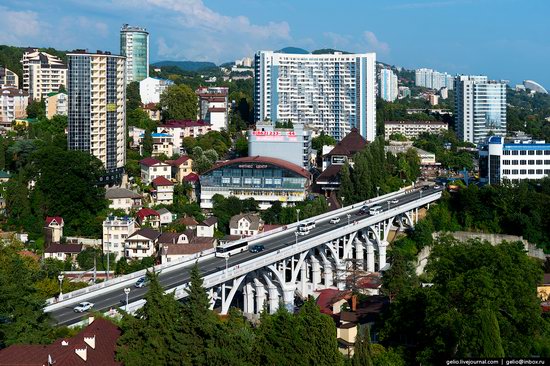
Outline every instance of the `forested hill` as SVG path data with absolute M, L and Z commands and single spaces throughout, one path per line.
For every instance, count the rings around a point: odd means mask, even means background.
M 0 66 L 5 67 L 14 72 L 22 79 L 22 70 L 21 59 L 23 55 L 24 51 L 27 47 L 17 47 L 4 45 L 0 45 Z M 57 50 L 53 48 L 38 48 L 40 50 L 61 58 L 66 63 L 66 55 L 69 51 L 63 51 Z
M 217 67 L 215 63 L 211 62 L 193 61 L 160 61 L 153 64 L 153 66 L 161 67 L 166 66 L 174 66 L 178 67 L 182 70 L 187 71 L 198 71 L 215 68 Z

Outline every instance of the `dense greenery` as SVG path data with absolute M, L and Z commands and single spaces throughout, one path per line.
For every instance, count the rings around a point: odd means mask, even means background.
M 474 166 L 473 161 L 473 153 L 460 149 L 463 148 L 476 147 L 468 142 L 461 142 L 451 130 L 442 134 L 432 134 L 424 133 L 419 136 L 414 143 L 414 146 L 435 154 L 437 162 L 441 163 L 442 168 L 455 170 L 456 171 L 466 168 L 468 170 L 472 170 Z M 445 148 L 445 144 L 450 144 L 450 149 Z
M 261 215 L 265 223 L 270 224 L 279 224 L 284 225 L 296 222 L 298 218 L 298 210 L 300 211 L 299 216 L 300 220 L 319 215 L 328 211 L 328 205 L 326 199 L 323 197 L 316 197 L 315 199 L 297 203 L 293 206 L 282 207 L 281 202 L 274 202 L 270 208 L 262 212 Z
M 228 133 L 215 131 L 211 131 L 206 134 L 195 138 L 191 137 L 184 137 L 182 144 L 185 149 L 186 149 L 187 153 L 192 155 L 195 148 L 200 147 L 203 151 L 212 150 L 216 152 L 218 156 L 212 163 L 216 161 L 218 157 L 222 157 L 226 156 L 232 144 L 231 139 Z
M 532 136 L 539 139 L 544 139 L 550 142 L 550 122 L 546 120 L 550 115 L 550 95 L 538 93 L 531 95 L 524 91 L 517 92 L 511 89 L 507 89 L 507 131 L 523 131 Z
M 317 151 L 319 157 L 321 155 L 323 146 L 332 146 L 336 145 L 336 141 L 332 136 L 325 134 L 323 130 L 320 135 L 312 139 L 312 148 Z
M 395 283 L 401 282 L 400 291 L 394 294 L 390 309 L 383 322 L 382 343 L 400 349 L 410 364 L 436 365 L 451 357 L 528 357 L 534 355 L 545 357 L 550 356 L 549 325 L 546 319 L 542 318 L 535 289 L 542 277 L 541 264 L 525 255 L 522 243 L 503 243 L 496 246 L 477 240 L 460 242 L 449 237 L 444 237 L 433 244 L 432 251 L 424 277 L 431 283 L 433 287 L 420 287 L 412 266 L 405 266 L 384 276 L 384 287 L 388 286 L 388 281 Z M 392 265 L 401 260 L 393 257 Z
M 384 142 L 379 136 L 377 139 L 353 157 L 353 167 L 346 163 L 342 168 L 341 173 L 341 187 L 339 193 L 340 198 L 344 200 L 344 204 L 349 204 L 357 202 L 390 192 L 394 191 L 406 184 L 416 180 L 420 173 L 420 163 L 419 158 L 414 150 L 409 150 L 404 154 L 392 155 L 394 154 L 384 152 Z
M 246 200 L 242 200 L 234 196 L 231 196 L 226 198 L 221 195 L 217 194 L 213 196 L 213 214 L 218 220 L 218 228 L 222 233 L 229 234 L 229 222 L 232 216 L 242 213 L 256 212 L 259 210 L 257 202 L 252 197 Z
M 151 281 L 146 298 L 147 302 L 143 308 L 138 311 L 137 317 L 126 315 L 122 322 L 122 335 L 119 340 L 117 355 L 118 359 L 128 365 L 249 365 L 343 365 L 343 359 L 338 351 L 335 325 L 331 318 L 320 313 L 313 300 L 308 300 L 297 314 L 290 314 L 282 307 L 273 315 L 262 313 L 260 327 L 254 328 L 233 308 L 225 319 L 220 319 L 210 308 L 210 301 L 202 284 L 198 269 L 196 265 L 192 270 L 188 297 L 183 305 L 176 301 L 171 293 L 165 295 L 155 275 L 151 274 Z
M 179 85 L 173 85 L 167 88 L 162 94 L 160 100 L 160 105 L 163 111 L 163 120 L 197 120 L 198 104 L 197 97 L 193 89 L 186 85 L 181 84 Z
M 25 47 L 17 47 L 2 45 L 0 45 L 0 66 L 5 67 L 14 72 L 18 75 L 19 79 L 20 87 L 22 86 L 23 78 L 23 71 L 21 61 L 24 53 Z M 58 57 L 66 63 L 66 52 L 57 50 L 52 48 L 39 48 L 40 51 L 46 52 L 53 55 Z

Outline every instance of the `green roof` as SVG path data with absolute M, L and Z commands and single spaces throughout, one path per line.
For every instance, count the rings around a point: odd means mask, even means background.
M 2 171 L 0 171 L 0 178 L 10 178 L 11 176 L 12 175 L 8 172 Z
M 58 92 L 51 92 L 46 95 L 49 97 L 54 96 L 60 93 Z
M 28 123 L 34 123 L 38 121 L 38 118 L 16 118 L 17 121 L 24 121 Z

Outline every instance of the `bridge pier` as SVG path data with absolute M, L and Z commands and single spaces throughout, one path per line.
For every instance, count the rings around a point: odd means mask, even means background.
M 248 282 L 247 282 L 243 288 L 243 313 L 254 313 L 254 293 L 252 283 Z
M 294 311 L 294 302 L 296 286 L 291 284 L 286 284 L 283 288 L 283 302 L 286 309 L 288 311 L 291 313 L 295 312 Z
M 307 297 L 308 295 L 308 285 L 307 287 L 308 279 L 308 266 L 306 261 L 303 261 L 301 267 L 300 276 L 301 276 L 299 284 L 300 285 L 299 290 L 300 288 L 300 292 L 303 297 Z
M 265 286 L 257 279 L 254 280 L 255 284 L 256 305 L 256 309 L 255 313 L 261 313 L 263 310 L 265 305 L 266 299 L 266 293 Z
M 356 237 L 355 240 L 355 249 L 356 269 L 359 270 L 364 270 L 364 253 L 363 244 L 360 239 Z
M 375 270 L 375 259 L 374 246 L 371 241 L 367 238 L 366 240 L 367 246 L 367 271 L 370 272 L 374 272 Z
M 321 270 L 319 261 L 315 256 L 311 256 L 310 259 L 312 263 L 312 278 L 313 290 L 316 290 L 318 285 L 321 283 Z
M 386 266 L 387 262 L 386 255 L 386 251 L 388 244 L 389 243 L 385 240 L 381 240 L 378 245 L 379 247 L 379 270 Z
M 279 305 L 279 293 L 276 286 L 274 284 L 270 284 L 269 286 L 268 284 L 269 302 L 269 310 L 270 314 L 271 314 L 275 313 L 278 309 Z
M 347 272 L 346 269 L 346 262 L 342 261 L 337 264 L 337 288 L 342 291 L 346 289 Z

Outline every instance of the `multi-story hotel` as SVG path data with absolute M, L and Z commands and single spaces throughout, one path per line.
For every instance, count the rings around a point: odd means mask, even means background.
M 385 135 L 385 139 L 388 140 L 391 135 L 398 133 L 404 136 L 409 139 L 413 139 L 418 137 L 421 133 L 427 133 L 436 134 L 444 132 L 448 130 L 448 124 L 444 122 L 438 121 L 386 121 L 384 124 Z
M 487 76 L 466 76 L 462 75 L 455 78 L 455 124 L 458 136 L 461 140 L 473 143 L 479 143 L 484 141 L 490 135 L 504 136 L 506 133 L 506 84 L 499 81 L 494 81 L 488 80 Z
M 211 124 L 212 130 L 217 131 L 228 128 L 228 87 L 201 87 L 196 90 L 196 93 L 199 99 L 199 119 L 203 120 Z
M 135 81 L 139 82 L 145 79 L 149 76 L 149 34 L 145 28 L 130 26 L 128 24 L 124 24 L 120 32 L 120 51 L 121 55 L 126 57 L 126 82 L 129 83 Z
M 384 68 L 380 70 L 379 79 L 379 90 L 380 96 L 383 100 L 387 101 L 392 102 L 396 100 L 398 96 L 398 79 L 394 72 L 390 69 Z
M 487 139 L 485 143 L 479 146 L 479 157 L 480 179 L 491 184 L 499 184 L 504 180 L 508 180 L 515 183 L 525 180 L 536 180 L 550 176 L 550 143 L 545 143 L 545 141 L 527 140 L 513 140 L 506 142 L 503 137 L 497 136 L 492 136 Z
M 118 217 L 111 215 L 107 217 L 103 223 L 103 235 L 102 244 L 104 253 L 114 253 L 116 257 L 115 261 L 125 256 L 125 240 L 140 228 L 132 217 Z M 116 263 L 112 263 L 113 269 Z
M 28 104 L 29 97 L 27 92 L 13 87 L 0 87 L 0 126 L 6 128 L 11 128 L 12 122 L 18 118 L 24 118 L 27 116 L 26 111 Z
M 260 51 L 255 56 L 255 122 L 267 120 L 273 123 L 277 121 L 299 123 L 321 130 L 340 140 L 355 127 L 369 141 L 374 140 L 376 127 L 376 78 L 376 53 L 352 54 L 292 54 L 267 51 Z
M 21 60 L 23 68 L 23 82 L 22 89 L 28 92 L 31 99 L 36 100 L 40 100 L 49 93 L 58 91 L 61 85 L 67 86 L 67 68 L 63 63 L 61 59 L 45 52 L 41 52 L 36 48 L 30 48 L 25 51 Z
M 442 73 L 434 70 L 425 68 L 415 70 L 415 85 L 432 89 L 438 90 L 446 86 L 449 90 L 453 89 L 453 78 L 450 74 L 446 73 Z
M 53 92 L 48 94 L 44 101 L 45 101 L 46 112 L 46 116 L 49 120 L 55 115 L 67 116 L 68 112 L 68 95 L 65 93 L 60 93 Z
M 142 104 L 147 105 L 151 103 L 158 104 L 160 101 L 160 97 L 165 90 L 170 86 L 174 84 L 174 82 L 170 80 L 166 79 L 151 77 L 147 77 L 139 82 L 140 86 L 140 95 Z
M 79 50 L 68 54 L 69 77 L 68 88 L 69 101 L 68 128 L 68 143 L 69 149 L 86 151 L 95 156 L 103 163 L 108 175 L 106 184 L 118 181 L 122 175 L 126 158 L 125 97 L 126 84 L 124 79 L 125 57 L 112 55 L 108 52 L 89 53 Z
M 14 72 L 4 67 L 0 67 L 0 88 L 4 86 L 11 86 L 17 88 L 19 87 L 19 79 L 18 75 Z

